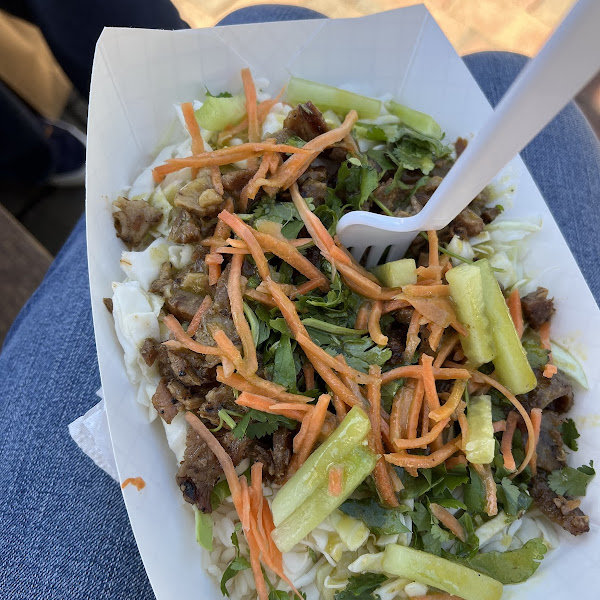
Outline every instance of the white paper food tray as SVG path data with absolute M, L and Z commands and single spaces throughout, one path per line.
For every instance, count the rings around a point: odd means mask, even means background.
M 417 6 L 355 19 L 283 22 L 170 32 L 107 27 L 98 41 L 93 69 L 88 128 L 86 215 L 90 285 L 98 357 L 113 445 L 120 478 L 141 476 L 147 485 L 140 493 L 131 485 L 123 493 L 138 547 L 158 600 L 186 597 L 221 598 L 220 593 L 202 567 L 202 551 L 195 541 L 193 514 L 186 508 L 174 479 L 177 465 L 159 422 L 148 425 L 146 408 L 136 403 L 136 389 L 129 383 L 111 317 L 101 300 L 111 294 L 111 282 L 123 280 L 118 260 L 125 245 L 115 237 L 109 202 L 151 162 L 173 119 L 173 103 L 200 98 L 205 90 L 240 90 L 239 70 L 248 65 L 256 77 L 268 77 L 272 94 L 279 90 L 291 74 L 345 88 L 371 96 L 393 95 L 399 101 L 431 115 L 441 124 L 449 141 L 475 133 L 492 110 L 464 64 L 424 7 Z M 514 205 L 507 216 L 543 216 L 543 231 L 534 236 L 526 263 L 530 272 L 543 272 L 541 281 L 556 299 L 557 313 L 553 321 L 553 337 L 568 344 L 582 360 L 590 382 L 590 391 L 578 391 L 574 415 L 581 434 L 578 453 L 571 460 L 577 466 L 599 456 L 600 313 L 562 236 L 521 159 L 512 161 L 509 174 L 516 185 Z M 595 478 L 582 505 L 590 516 L 591 532 L 576 539 L 564 534 L 560 549 L 544 560 L 537 574 L 528 583 L 506 589 L 505 597 L 534 600 L 595 595 L 600 586 L 599 554 L 600 478 Z

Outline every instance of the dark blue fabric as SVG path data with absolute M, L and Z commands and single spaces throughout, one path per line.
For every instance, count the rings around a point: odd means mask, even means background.
M 118 486 L 79 451 L 67 434 L 67 424 L 98 402 L 94 393 L 99 384 L 88 287 L 84 224 L 80 221 L 40 287 L 18 317 L 7 338 L 0 359 L 0 399 L 3 417 L 0 421 L 0 598 L 15 600 L 35 599 L 54 600 L 144 600 L 154 598 L 137 552 Z M 543 132 L 524 153 L 527 162 L 559 219 L 564 218 L 575 252 L 580 253 L 591 246 L 585 236 L 598 233 L 585 223 L 560 212 L 564 204 L 596 198 L 596 207 L 587 217 L 587 221 L 598 224 L 599 157 L 597 143 L 579 112 L 571 107 L 566 111 L 567 117 Z M 470 56 L 465 60 L 490 99 L 499 98 L 524 62 L 522 58 L 502 53 Z M 248 20 L 267 20 L 271 14 L 258 9 L 247 14 Z M 305 15 L 304 11 L 288 8 L 288 18 Z M 588 274 L 591 281 L 598 281 L 598 266 Z
M 595 243 L 600 239 L 600 143 L 576 104 L 572 101 L 523 151 L 521 155 L 546 201 L 570 248 L 597 302 L 600 303 L 600 282 L 599 253 Z M 497 104 L 510 84 L 527 62 L 527 57 L 505 52 L 486 52 L 464 57 L 465 62 L 492 105 Z

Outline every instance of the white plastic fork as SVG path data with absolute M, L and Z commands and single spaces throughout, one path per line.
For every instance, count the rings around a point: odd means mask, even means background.
M 579 0 L 556 31 L 533 60 L 528 63 L 497 106 L 492 116 L 470 143 L 422 210 L 415 216 L 401 218 L 360 211 L 351 212 L 342 217 L 337 226 L 337 235 L 358 261 L 368 249 L 365 266 L 369 268 L 379 263 L 385 250 L 389 247 L 386 262 L 396 260 L 404 255 L 414 237 L 421 231 L 442 229 L 467 206 L 515 155 L 522 150 L 600 69 L 600 0 Z

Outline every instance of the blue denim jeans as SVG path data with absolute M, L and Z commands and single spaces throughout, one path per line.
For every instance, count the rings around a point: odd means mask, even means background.
M 18 317 L 8 335 L 0 359 L 0 398 L 4 416 L 0 422 L 0 598 L 19 600 L 27 598 L 107 600 L 150 599 L 154 596 L 143 568 L 127 518 L 119 486 L 96 466 L 77 448 L 68 435 L 67 425 L 98 401 L 94 393 L 100 385 L 92 325 L 86 261 L 85 226 L 81 220 L 56 259 L 43 282 Z M 600 274 L 594 242 L 600 230 L 600 146 L 579 110 L 571 104 L 524 150 L 523 157 L 548 202 L 598 301 L 600 294 Z M 465 62 L 492 103 L 496 104 L 527 59 L 508 53 L 486 53 L 465 57 Z M 262 7 L 233 14 L 226 22 L 272 20 L 304 18 L 316 14 L 289 7 Z

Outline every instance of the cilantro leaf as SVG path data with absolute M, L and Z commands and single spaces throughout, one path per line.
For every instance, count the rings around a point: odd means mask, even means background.
M 389 382 L 381 387 L 381 398 L 382 406 L 386 412 L 390 413 L 392 406 L 394 397 L 398 391 L 404 384 L 404 380 L 400 379 Z
M 380 596 L 373 593 L 376 589 L 382 585 L 387 579 L 385 575 L 378 573 L 365 573 L 351 576 L 345 589 L 341 591 L 336 592 L 334 596 L 334 600 L 380 600 Z
M 215 485 L 210 495 L 211 507 L 213 511 L 217 509 L 225 499 L 232 495 L 228 483 L 226 479 L 223 479 Z
M 224 596 L 229 596 L 229 593 L 226 587 L 226 583 L 235 576 L 239 572 L 244 570 L 250 568 L 250 563 L 244 556 L 238 556 L 233 559 L 224 572 L 221 580 L 220 587 L 221 591 Z
M 442 543 L 455 539 L 450 533 L 443 529 L 436 523 L 431 525 L 430 531 L 425 533 L 421 536 L 421 540 L 424 551 L 440 556 L 442 553 Z
M 482 480 L 474 470 L 470 468 L 469 470 L 470 476 L 470 482 L 465 485 L 464 492 L 464 501 L 467 506 L 468 510 L 472 513 L 482 512 L 484 509 L 485 495 L 485 488 Z
M 456 559 L 461 563 L 499 581 L 503 584 L 517 584 L 525 581 L 534 574 L 547 551 L 547 547 L 539 537 L 528 541 L 521 549 L 503 552 L 488 552 L 478 554 L 468 559 Z
M 576 469 L 571 467 L 566 467 L 562 469 L 553 471 L 548 477 L 548 483 L 550 488 L 559 495 L 566 496 L 584 496 L 588 485 L 595 475 L 595 471 L 593 467 L 593 461 L 590 461 L 589 466 L 584 465 Z
M 507 515 L 515 516 L 519 513 L 526 511 L 532 503 L 532 499 L 526 491 L 514 483 L 507 477 L 502 477 L 501 484 L 497 489 L 497 496 Z M 521 484 L 525 488 L 525 484 Z
M 564 444 L 569 448 L 574 451 L 578 451 L 578 444 L 576 440 L 580 437 L 574 421 L 569 418 L 562 425 L 561 430 L 561 434 Z
M 291 202 L 282 202 L 276 201 L 274 197 L 267 196 L 257 204 L 253 211 L 254 223 L 262 219 L 278 223 L 282 225 L 281 233 L 288 239 L 295 239 L 304 225 L 296 208 Z
M 340 506 L 340 510 L 349 516 L 363 521 L 372 532 L 376 535 L 389 535 L 401 533 L 408 533 L 410 530 L 404 525 L 403 518 L 403 510 L 396 508 L 389 508 L 381 506 L 378 502 L 370 498 L 365 498 L 360 500 L 352 499 L 347 500 Z
M 223 98 L 231 98 L 232 94 L 226 91 L 220 92 L 219 94 L 215 95 L 214 95 L 210 92 L 206 86 L 205 85 L 206 93 L 205 95 L 208 97 Z
M 285 427 L 292 430 L 296 429 L 297 422 L 284 416 L 266 413 L 251 408 L 233 430 L 233 434 L 236 439 L 240 439 L 246 437 L 253 439 L 261 438 L 267 435 L 271 435 L 280 427 Z
M 282 335 L 277 345 L 274 358 L 273 381 L 277 384 L 283 385 L 285 388 L 294 392 L 296 391 L 296 379 L 297 375 L 290 337 L 287 335 Z
M 548 361 L 549 351 L 540 347 L 539 343 L 533 340 L 524 340 L 523 346 L 527 354 L 527 359 L 532 369 L 544 367 Z
M 346 203 L 356 210 L 361 210 L 364 204 L 372 192 L 377 188 L 379 181 L 379 176 L 374 167 L 366 163 L 362 163 L 357 159 L 351 159 L 342 163 L 338 171 L 335 194 L 339 197 L 344 199 Z

